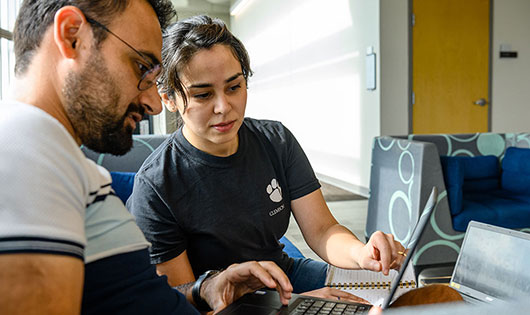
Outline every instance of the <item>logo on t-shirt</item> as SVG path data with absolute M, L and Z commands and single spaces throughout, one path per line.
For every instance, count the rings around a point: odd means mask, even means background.
M 271 184 L 268 185 L 266 189 L 267 193 L 268 193 L 271 200 L 275 202 L 281 202 L 282 200 L 282 195 L 281 188 L 279 185 L 279 184 L 275 178 L 274 177 L 271 181 Z

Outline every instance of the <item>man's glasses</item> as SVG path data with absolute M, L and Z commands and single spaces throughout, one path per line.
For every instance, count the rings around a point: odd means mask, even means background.
M 139 91 L 144 91 L 152 87 L 156 82 L 161 72 L 162 68 L 161 64 L 153 64 L 147 57 L 118 36 L 111 31 L 104 25 L 90 18 L 86 17 L 87 22 L 91 24 L 99 27 L 115 37 L 130 48 L 135 52 L 147 63 L 149 67 L 142 75 L 137 87 Z

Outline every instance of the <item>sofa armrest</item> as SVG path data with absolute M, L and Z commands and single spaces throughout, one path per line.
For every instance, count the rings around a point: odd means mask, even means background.
M 431 180 L 435 174 L 434 165 L 428 163 L 433 157 L 438 159 L 438 154 L 435 146 L 431 143 L 386 137 L 377 137 L 374 141 L 372 152 L 372 160 L 370 180 L 370 196 L 368 206 L 368 215 L 366 229 L 367 236 L 378 230 L 393 234 L 397 240 L 403 243 L 407 242 L 414 226 L 419 217 L 420 201 L 426 202 L 430 189 L 435 183 Z M 422 175 L 426 172 L 432 175 L 427 177 Z M 424 199 L 421 199 L 423 185 Z M 437 188 L 443 191 L 445 187 L 441 186 Z
M 432 187 L 437 186 L 439 193 L 438 204 L 419 244 L 413 261 L 415 265 L 427 265 L 455 262 L 460 245 L 453 242 L 461 241 L 460 233 L 453 230 L 446 190 L 437 146 L 433 143 L 385 136 L 375 138 L 372 149 L 372 162 L 370 180 L 370 196 L 368 206 L 368 215 L 366 227 L 366 237 L 378 230 L 388 233 L 392 233 L 396 239 L 406 245 L 410 237 L 411 233 L 427 200 Z

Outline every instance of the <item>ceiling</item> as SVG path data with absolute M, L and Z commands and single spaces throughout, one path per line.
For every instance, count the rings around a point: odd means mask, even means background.
M 230 6 L 230 0 L 171 0 L 174 5 L 177 8 L 181 7 L 180 8 L 197 5 L 197 4 L 201 5 L 200 4 L 204 5 L 209 3 L 209 4 L 225 6 Z
M 230 0 L 171 0 L 179 14 L 179 18 L 182 17 L 189 16 L 197 14 L 206 14 L 214 16 L 223 15 L 229 16 L 230 6 Z
M 230 3 L 230 0 L 206 0 L 209 2 L 213 4 L 226 4 Z

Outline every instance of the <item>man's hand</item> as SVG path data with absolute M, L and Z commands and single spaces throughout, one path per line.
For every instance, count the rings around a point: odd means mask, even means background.
M 394 239 L 393 234 L 384 234 L 381 230 L 373 233 L 368 242 L 363 246 L 358 254 L 358 263 L 361 268 L 378 272 L 382 271 L 384 275 L 389 275 L 389 269 L 399 269 L 406 255 L 406 251 L 402 244 Z
M 247 293 L 253 292 L 263 287 L 274 288 L 278 291 L 282 304 L 287 305 L 291 297 L 291 293 L 293 289 L 288 278 L 285 274 L 275 263 L 266 261 L 264 262 L 254 262 L 256 261 L 232 265 L 219 274 L 208 279 L 203 284 L 201 290 L 201 297 L 211 306 L 215 313 L 221 310 L 243 295 Z
M 329 299 L 343 300 L 351 302 L 354 302 L 366 304 L 371 304 L 371 303 L 361 298 L 349 293 L 335 288 L 326 287 L 319 289 L 302 293 L 302 295 L 310 296 Z

